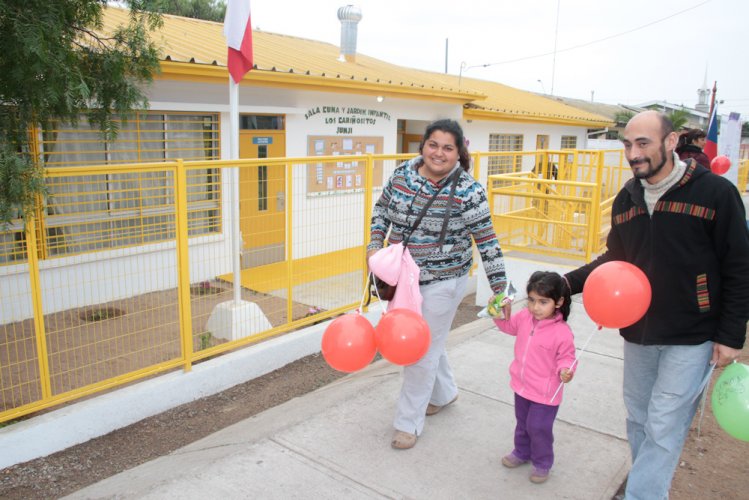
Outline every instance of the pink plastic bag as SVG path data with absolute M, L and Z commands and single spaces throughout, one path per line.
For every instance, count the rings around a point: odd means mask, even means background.
M 420 271 L 407 248 L 403 249 L 403 244 L 399 243 L 380 250 L 369 258 L 369 266 L 371 271 L 380 279 L 391 285 L 398 285 L 392 300 L 388 302 L 387 309 L 405 308 L 413 311 L 420 315 L 422 314 L 421 307 L 423 300 L 419 287 L 419 277 Z
M 390 285 L 397 285 L 404 249 L 402 243 L 391 245 L 379 250 L 369 258 L 368 262 L 370 270 L 374 273 L 377 278 L 384 281 Z

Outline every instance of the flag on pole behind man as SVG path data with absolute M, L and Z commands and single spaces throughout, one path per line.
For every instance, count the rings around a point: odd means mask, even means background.
M 717 147 L 718 139 L 717 107 L 717 104 L 713 106 L 713 108 L 709 120 L 706 141 L 703 151 L 711 162 L 717 155 L 718 151 Z
M 224 24 L 224 34 L 227 39 L 228 53 L 227 66 L 232 78 L 235 83 L 239 83 L 244 76 L 253 66 L 252 30 L 250 19 L 250 0 L 228 0 Z

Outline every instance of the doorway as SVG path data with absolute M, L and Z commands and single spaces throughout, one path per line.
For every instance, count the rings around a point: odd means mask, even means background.
M 285 260 L 286 204 L 286 186 L 285 165 L 261 165 L 248 168 L 240 168 L 239 182 L 240 212 L 240 228 L 243 243 L 242 262 L 243 269 L 279 262 Z M 239 147 L 239 158 L 285 158 L 285 130 L 251 130 L 240 130 Z
M 549 149 L 549 135 L 537 135 L 536 138 L 536 150 L 544 150 Z

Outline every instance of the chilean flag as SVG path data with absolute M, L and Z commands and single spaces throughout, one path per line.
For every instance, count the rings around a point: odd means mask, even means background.
M 717 115 L 717 103 L 714 107 L 709 120 L 706 141 L 703 151 L 711 162 L 717 155 L 718 130 Z
M 235 83 L 239 83 L 246 73 L 252 69 L 253 63 L 252 29 L 250 19 L 250 0 L 228 0 L 224 24 L 224 34 L 227 39 L 228 53 L 227 66 L 232 78 Z

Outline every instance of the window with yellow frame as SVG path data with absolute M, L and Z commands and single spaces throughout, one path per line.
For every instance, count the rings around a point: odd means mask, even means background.
M 495 151 L 518 152 L 523 150 L 523 134 L 490 134 L 489 139 L 489 151 Z M 488 175 L 502 174 L 515 172 L 520 170 L 522 165 L 522 159 L 520 155 L 506 155 L 508 156 L 490 157 L 488 160 Z
M 174 204 L 174 179 L 168 170 L 133 173 L 108 173 L 106 165 L 166 161 L 181 158 L 187 162 L 219 159 L 220 153 L 219 117 L 217 113 L 182 113 L 149 111 L 135 113 L 117 123 L 118 133 L 115 140 L 106 141 L 97 127 L 92 127 L 84 114 L 76 126 L 55 122 L 34 137 L 34 145 L 45 168 L 76 167 L 93 167 L 97 173 L 48 178 L 48 194 L 38 214 L 41 229 L 38 234 L 40 259 L 141 245 L 173 239 L 175 235 Z M 220 172 L 217 168 L 188 169 L 188 229 L 190 236 L 221 232 L 220 190 Z M 0 265 L 26 261 L 23 224 L 19 221 L 0 234 Z

